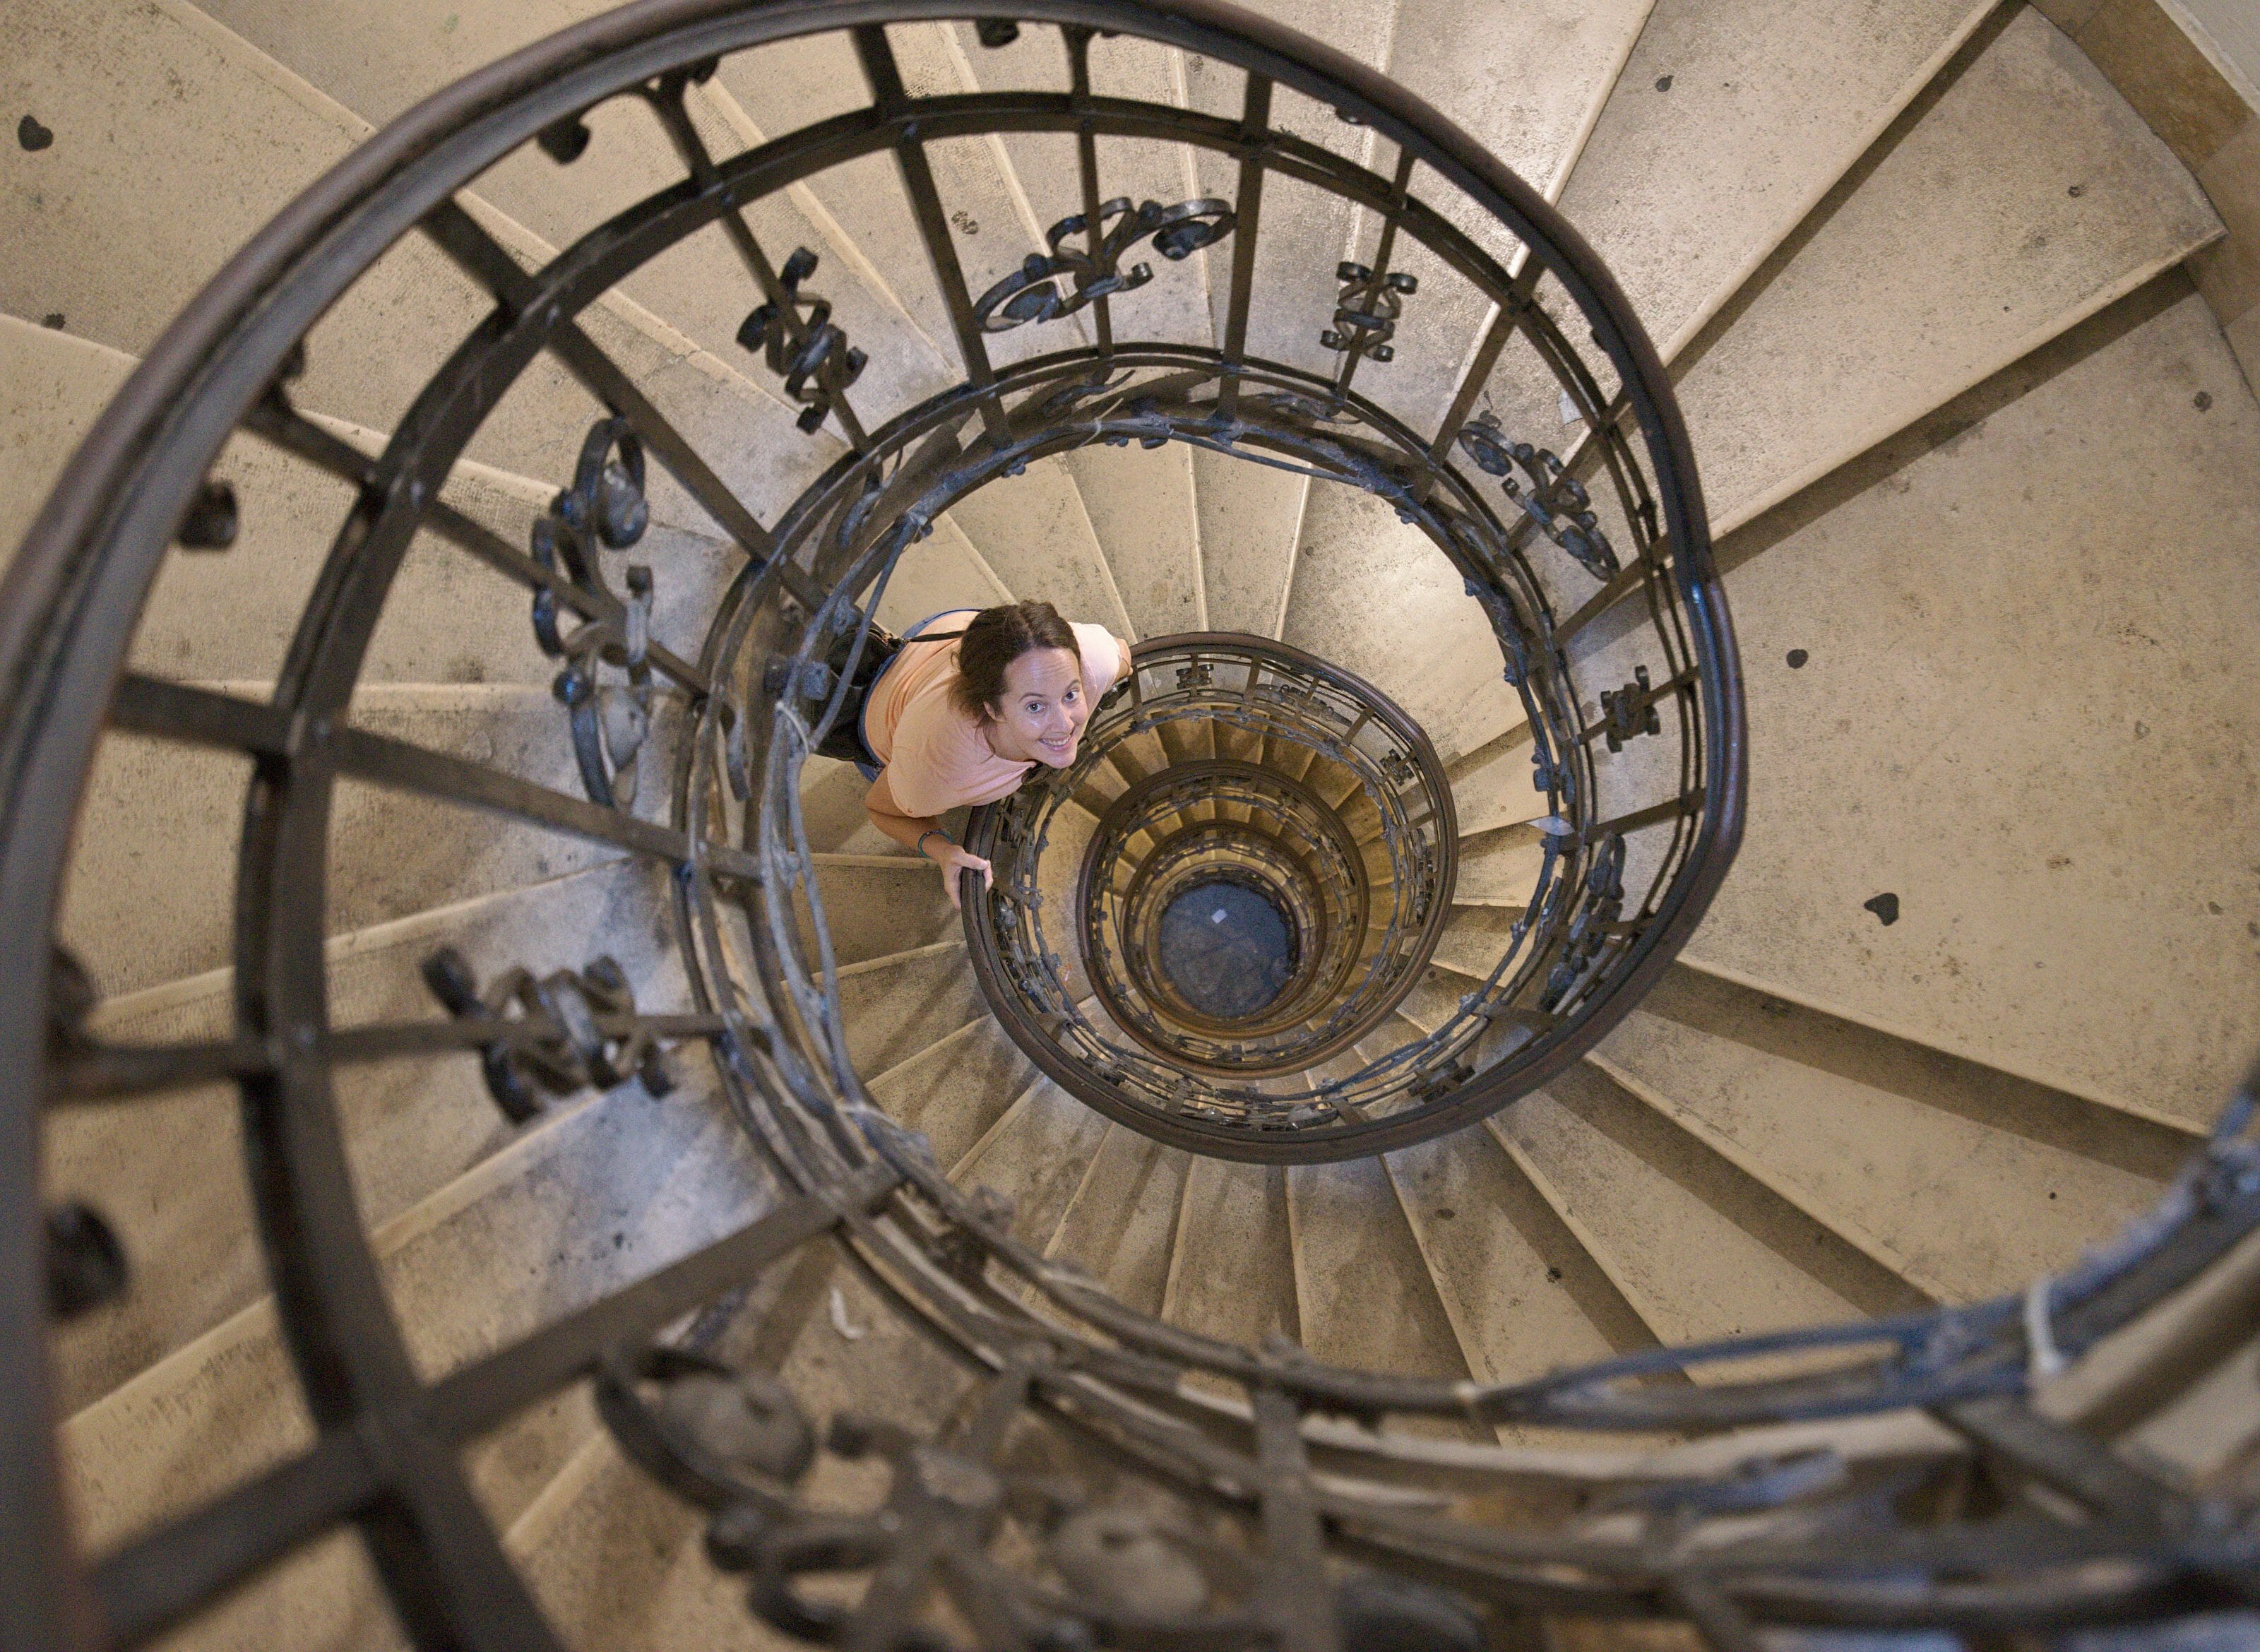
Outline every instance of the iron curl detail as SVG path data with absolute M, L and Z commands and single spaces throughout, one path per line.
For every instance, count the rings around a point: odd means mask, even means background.
M 1152 267 L 1141 261 L 1123 269 L 1122 261 L 1140 241 L 1150 240 L 1155 251 L 1176 262 L 1230 234 L 1236 222 L 1233 209 L 1221 199 L 1203 197 L 1165 208 L 1151 199 L 1134 206 L 1127 197 L 1106 200 L 1098 211 L 1101 229 L 1096 251 L 1069 243 L 1070 238 L 1089 236 L 1087 215 L 1079 213 L 1059 219 L 1047 232 L 1049 254 L 1030 254 L 1019 270 L 994 284 L 976 301 L 973 312 L 983 332 L 1005 333 L 1032 322 L 1050 321 L 1074 314 L 1098 299 L 1135 290 L 1153 279 Z M 1063 296 L 1056 283 L 1061 276 L 1071 277 L 1072 286 Z
M 785 303 L 766 302 L 750 312 L 736 334 L 737 342 L 750 353 L 764 356 L 769 368 L 783 380 L 786 396 L 804 406 L 795 423 L 803 433 L 814 433 L 833 411 L 840 397 L 859 379 L 869 360 L 865 351 L 848 345 L 844 331 L 831 320 L 830 301 L 799 289 L 819 267 L 818 254 L 802 246 L 791 254 L 777 275 Z
M 1588 490 L 1577 477 L 1567 473 L 1563 461 L 1550 450 L 1505 440 L 1497 415 L 1486 411 L 1459 433 L 1458 444 L 1482 472 L 1501 478 L 1505 492 L 1545 537 L 1568 554 L 1597 580 L 1606 581 L 1621 570 L 1618 554 L 1598 523 Z M 1529 479 L 1527 487 L 1511 474 L 1519 466 Z

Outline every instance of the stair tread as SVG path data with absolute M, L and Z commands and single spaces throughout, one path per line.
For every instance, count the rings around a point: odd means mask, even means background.
M 1907 0 L 1887 7 L 1815 8 L 1795 0 L 1657 0 L 1561 197 L 1561 209 L 1608 264 L 1652 337 L 1668 354 L 1795 225 L 1992 6 L 1992 0 Z
M 2260 413 L 2201 300 L 2190 295 L 2068 367 L 1960 438 L 1915 459 L 1727 576 L 1749 673 L 1751 814 L 1739 861 L 1686 955 L 2077 1092 L 2195 1123 L 2211 1119 L 2249 1062 L 2249 1006 L 2260 991 L 2259 905 L 2212 860 L 2153 854 L 2163 803 L 2197 842 L 2238 843 L 2253 834 L 2253 804 L 2221 786 L 2254 743 L 2253 709 L 2235 664 L 2257 625 L 2245 561 L 2260 533 Z M 2127 552 L 2128 524 L 2171 522 L 2171 565 Z M 1899 920 L 1886 928 L 1863 905 L 1885 891 L 1899 897 Z M 1790 647 L 1811 651 L 1803 670 L 1781 665 Z M 2046 661 L 2045 669 L 2000 669 L 2009 660 Z
M 1680 398 L 1701 457 L 1714 528 L 1724 531 L 1906 425 L 2219 234 L 2219 221 L 2188 173 L 2096 70 L 2035 11 L 2019 13 L 1748 311 L 1680 386 Z
M 1550 1090 L 1541 1090 L 1491 1120 L 1495 1135 L 1540 1185 L 1657 1338 L 1667 1343 L 1690 1342 L 1863 1317 L 1852 1304 L 1746 1232 L 1734 1221 L 1563 1104 Z
M 1285 1174 L 1281 1168 L 1200 1157 L 1188 1169 L 1162 1312 L 1170 1323 L 1224 1341 L 1254 1346 L 1270 1334 L 1298 1337 L 1296 1284 L 1288 1231 Z
M 955 1165 L 979 1141 L 1016 1098 L 1037 1080 L 1036 1069 L 984 1008 L 977 1017 L 889 1070 L 867 1080 L 872 1097 L 898 1122 L 927 1136 L 937 1163 Z
M 983 1136 L 952 1169 L 952 1178 L 963 1187 L 988 1187 L 1012 1201 L 1012 1232 L 1041 1253 L 1050 1241 L 1110 1128 L 1108 1121 L 1048 1079 L 1039 1079 L 1024 1090 Z
M 1296 1259 L 1296 1281 L 1303 1345 L 1314 1357 L 1334 1365 L 1453 1381 L 1469 1376 L 1467 1362 L 1384 1165 L 1371 1159 L 1292 1167 L 1286 1175 Z
M 1076 1262 L 1089 1270 L 1116 1300 L 1141 1313 L 1155 1314 L 1162 1307 L 1184 1188 L 1193 1157 L 1119 1125 L 1112 1125 L 1049 1242 L 1046 1255 Z

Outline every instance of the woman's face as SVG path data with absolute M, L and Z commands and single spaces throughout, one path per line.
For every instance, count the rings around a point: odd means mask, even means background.
M 1066 768 L 1074 761 L 1082 732 L 1089 717 L 1077 654 L 1064 648 L 1035 648 L 1021 654 L 1006 667 L 1003 700 L 991 707 L 990 746 L 998 755 L 1009 761 L 1033 761 L 1055 768 Z

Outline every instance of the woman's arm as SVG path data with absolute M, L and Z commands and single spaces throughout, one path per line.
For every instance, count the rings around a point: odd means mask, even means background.
M 973 869 L 982 876 L 984 889 L 994 880 L 991 862 L 971 855 L 950 839 L 937 819 L 901 813 L 883 770 L 868 792 L 863 804 L 868 816 L 883 834 L 933 861 L 941 873 L 953 909 L 961 907 L 958 873 Z

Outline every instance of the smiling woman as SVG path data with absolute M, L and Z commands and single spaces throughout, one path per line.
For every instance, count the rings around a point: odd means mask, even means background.
M 959 900 L 956 872 L 968 869 L 990 880 L 992 868 L 951 840 L 937 818 L 951 808 L 993 803 L 1013 793 L 1037 763 L 1062 769 L 1074 762 L 1091 705 L 1128 669 L 1129 646 L 1097 625 L 1069 625 L 1047 601 L 940 614 L 917 626 L 869 691 L 862 708 L 862 737 L 881 769 L 865 800 L 866 811 L 881 832 L 932 858 L 941 870 L 954 906 Z M 919 639 L 928 630 L 948 634 Z

